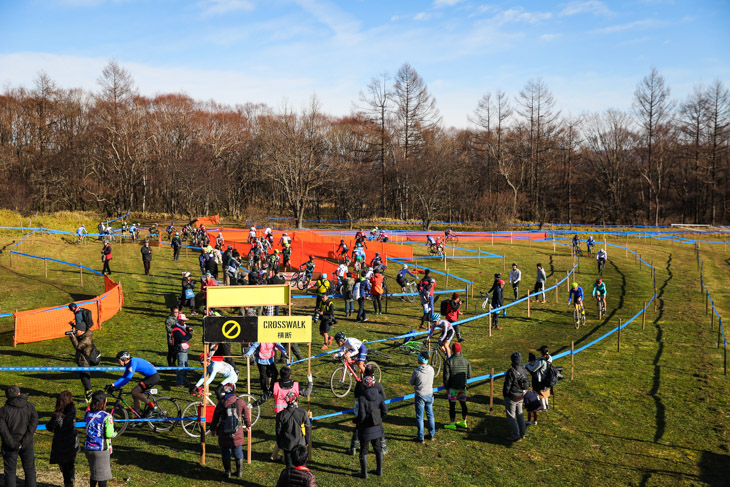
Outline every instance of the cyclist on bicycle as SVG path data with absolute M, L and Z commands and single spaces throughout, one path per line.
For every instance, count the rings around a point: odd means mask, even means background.
M 435 247 L 436 243 L 435 239 L 432 235 L 428 235 L 427 238 L 427 246 L 430 251 L 431 251 L 436 248 Z
M 256 239 L 256 228 L 255 226 L 251 226 L 249 232 L 249 242 L 254 242 Z
M 575 235 L 572 240 L 572 246 L 574 250 L 575 253 L 578 253 L 579 249 L 580 240 L 578 234 L 575 234 Z
M 434 246 L 437 253 L 443 253 L 444 249 L 444 241 L 441 237 L 437 237 L 435 241 L 435 242 Z
M 279 243 L 282 247 L 286 247 L 291 245 L 291 239 L 288 235 L 287 233 L 283 233 L 283 234 L 280 238 Z
M 334 354 L 333 358 L 338 359 L 342 357 L 349 362 L 354 361 L 353 357 L 357 356 L 357 363 L 361 377 L 364 376 L 365 370 L 365 364 L 367 360 L 367 348 L 364 343 L 357 339 L 352 337 L 348 338 L 342 331 L 336 333 L 335 338 L 336 343 L 340 346 L 340 352 Z
M 347 254 L 349 250 L 349 249 L 348 245 L 343 241 L 345 240 L 341 240 L 336 252 L 338 257 L 345 259 L 347 258 Z
M 280 257 L 279 256 L 279 250 L 275 248 L 274 253 L 268 256 L 268 264 L 269 270 L 271 270 L 276 274 L 278 274 L 279 270 Z
M 379 241 L 382 242 L 388 242 L 388 237 L 385 231 L 386 230 L 381 230 L 379 236 Z
M 605 249 L 599 249 L 599 250 L 596 255 L 596 257 L 598 265 L 598 273 L 602 273 L 604 265 L 607 260 L 607 254 Z
M 377 226 L 375 226 L 370 232 L 369 238 L 371 239 L 369 240 L 375 240 L 379 234 L 379 230 Z
M 307 280 L 311 280 L 315 267 L 314 256 L 310 255 L 308 261 L 300 266 L 299 269 L 300 274 L 304 270 Z
M 88 233 L 86 229 L 84 224 L 82 224 L 77 230 L 76 232 L 78 239 L 79 242 L 83 241 Z
M 353 249 L 353 258 L 355 262 L 355 268 L 358 272 L 366 258 L 365 249 L 360 245 L 356 245 L 355 249 Z
M 584 297 L 583 289 L 574 281 L 571 286 L 571 290 L 569 294 L 569 300 L 568 305 L 573 304 L 574 306 L 577 305 L 580 307 L 581 314 L 585 316 L 585 309 L 583 305 L 583 301 Z
M 453 236 L 453 230 L 450 228 L 449 228 L 444 231 L 444 239 L 447 239 Z
M 591 255 L 592 249 L 596 244 L 592 236 L 589 236 L 589 237 L 586 242 L 587 247 L 587 251 L 589 255 Z
M 133 377 L 136 372 L 140 373 L 143 377 L 139 384 L 132 389 L 131 393 L 133 398 L 135 410 L 144 417 L 149 416 L 150 412 L 155 408 L 155 404 L 152 402 L 147 403 L 147 399 L 144 393 L 153 386 L 159 383 L 160 377 L 154 365 L 143 359 L 131 356 L 130 352 L 126 351 L 120 351 L 116 356 L 117 362 L 126 369 L 124 375 L 113 383 L 105 387 L 106 393 L 112 393 L 127 384 Z M 145 412 L 140 412 L 140 402 L 146 402 Z
M 376 252 L 376 253 L 373 259 L 371 260 L 370 267 L 374 269 L 382 265 L 383 264 L 382 257 L 381 257 L 379 252 Z
M 603 282 L 601 278 L 598 278 L 593 285 L 592 296 L 596 299 L 602 301 L 604 311 L 606 308 L 606 297 L 607 291 L 605 283 Z
M 454 337 L 455 333 L 453 326 L 449 321 L 441 319 L 440 313 L 434 312 L 431 316 L 432 324 L 428 334 L 427 341 L 431 340 L 433 334 L 437 327 L 440 327 L 442 331 L 441 335 L 438 340 L 439 347 L 449 358 L 451 355 L 450 343 Z
M 283 260 L 283 268 L 285 269 L 289 266 L 291 258 L 291 254 L 292 250 L 290 245 L 286 244 L 288 245 L 285 245 L 282 252 Z
M 174 222 L 171 222 L 166 228 L 166 232 L 168 237 L 168 241 L 171 237 L 171 236 L 175 229 L 174 224 Z
M 404 294 L 406 291 L 406 286 L 408 283 L 407 276 L 413 277 L 411 278 L 416 279 L 418 278 L 408 270 L 408 264 L 403 264 L 401 269 L 396 276 L 396 280 L 399 286 L 401 286 L 401 290 Z M 405 298 L 401 296 L 401 300 L 405 300 Z
M 207 370 L 208 378 L 205 382 L 205 374 L 203 374 L 197 383 L 190 387 L 189 391 L 192 393 L 197 392 L 198 394 L 202 393 L 204 383 L 210 385 L 218 374 L 222 374 L 223 380 L 216 390 L 216 397 L 220 400 L 222 396 L 224 386 L 227 384 L 233 384 L 235 385 L 238 379 L 238 375 L 234 367 L 221 359 L 217 360 L 213 360 L 212 357 L 208 357 L 209 364 Z M 203 365 L 205 361 L 205 354 L 201 354 L 199 358 L 201 365 Z
M 219 232 L 216 238 L 216 248 L 220 250 L 222 250 L 224 247 L 224 239 L 222 233 L 223 232 Z

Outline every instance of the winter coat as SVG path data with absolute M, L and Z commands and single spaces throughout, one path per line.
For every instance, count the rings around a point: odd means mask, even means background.
M 282 471 L 275 487 L 317 487 L 314 475 L 305 467 L 296 467 L 292 466 L 287 468 Z
M 88 358 L 94 346 L 93 339 L 93 332 L 90 330 L 83 333 L 79 338 L 75 334 L 69 335 L 69 337 L 75 349 L 76 349 L 75 360 L 79 367 L 86 367 L 90 366 Z
M 231 448 L 244 445 L 244 430 L 243 425 L 250 429 L 251 423 L 251 418 L 250 411 L 247 407 L 245 401 L 232 393 L 225 396 L 223 400 L 218 403 L 215 408 L 211 425 L 211 431 L 217 433 L 219 446 L 223 448 Z M 237 409 L 242 419 L 242 425 L 235 433 L 231 434 L 223 432 L 223 420 L 226 414 L 226 409 L 235 402 Z
M 382 421 L 382 417 L 387 415 L 388 411 L 387 407 L 382 397 L 375 387 L 369 387 L 364 390 L 358 401 L 358 414 L 356 420 L 357 428 L 359 435 L 360 443 L 384 437 L 384 431 Z
M 35 406 L 29 402 L 27 396 L 23 395 L 13 397 L 9 398 L 4 406 L 0 408 L 0 436 L 2 439 L 2 449 L 5 451 L 11 451 L 18 450 L 20 446 L 26 448 L 33 444 L 33 438 L 38 422 L 38 415 Z
M 294 404 L 290 404 L 276 415 L 276 437 L 279 448 L 290 453 L 297 445 L 307 446 L 311 433 L 311 427 L 307 413 L 304 409 L 299 408 Z M 302 425 L 304 425 L 304 435 L 302 432 Z
M 143 262 L 151 262 L 152 258 L 152 249 L 144 245 L 141 249 L 142 258 Z
M 169 315 L 165 321 L 165 326 L 168 346 L 173 346 L 172 330 L 175 326 L 177 322 L 177 318 L 173 315 Z
M 467 379 L 471 377 L 471 366 L 468 360 L 460 353 L 453 353 L 450 358 L 445 361 L 443 379 L 445 387 L 460 390 L 466 389 Z
M 521 355 L 516 352 L 511 355 L 512 367 L 506 372 L 503 384 L 503 396 L 510 399 L 522 397 L 529 388 L 529 378 L 528 373 L 521 364 Z
M 50 420 L 46 423 L 47 430 L 54 433 L 51 449 L 49 463 L 62 465 L 73 461 L 80 448 L 78 438 L 78 432 L 75 426 L 77 409 L 74 404 L 68 404 L 61 413 L 53 413 Z

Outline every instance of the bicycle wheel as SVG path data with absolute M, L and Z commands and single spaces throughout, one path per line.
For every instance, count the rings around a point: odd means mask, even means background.
M 585 325 L 586 321 L 586 317 L 583 308 L 580 313 L 580 323 L 581 325 Z
M 184 419 L 180 422 L 185 433 L 192 437 L 200 437 L 201 425 L 197 419 Z M 198 406 L 202 404 L 200 401 L 189 403 L 182 412 L 182 418 L 199 418 L 198 413 Z M 210 434 L 210 430 L 206 429 L 206 435 Z
M 129 419 L 128 412 L 125 407 L 121 403 L 117 406 L 112 408 L 111 413 L 113 418 L 115 422 L 114 427 L 118 437 L 119 436 L 122 435 L 126 430 L 129 424 L 129 423 L 125 421 Z
M 451 239 L 452 243 L 457 244 L 459 241 L 458 237 L 454 236 Z
M 168 397 L 158 397 L 154 401 L 157 407 L 156 411 L 151 412 L 149 418 L 155 421 L 148 421 L 148 424 L 153 431 L 158 432 L 171 431 L 179 420 L 181 412 L 180 408 L 175 399 Z
M 574 311 L 573 318 L 576 330 L 577 329 L 579 329 L 580 323 L 580 312 L 578 307 L 574 307 Z
M 429 358 L 429 364 L 433 367 L 434 371 L 434 377 L 439 376 L 442 368 L 442 357 L 439 352 L 438 348 L 432 348 Z
M 331 389 L 334 395 L 339 398 L 345 397 L 349 392 L 352 386 L 352 376 L 344 365 L 336 367 L 331 376 L 330 383 Z
M 251 404 L 256 400 L 256 397 L 246 393 L 237 395 L 245 401 L 248 406 L 250 403 L 252 406 L 250 410 L 251 420 L 251 426 L 255 425 L 259 419 L 260 415 L 260 406 Z
M 377 382 L 381 382 L 382 374 L 380 366 L 375 362 L 373 361 L 370 361 L 366 362 L 366 366 L 371 364 L 374 370 L 374 376 Z
M 415 300 L 415 285 L 411 282 L 409 282 L 406 287 L 406 291 L 409 295 L 405 296 L 405 298 L 408 302 L 413 303 Z
M 602 309 L 602 304 L 600 300 L 597 300 L 598 316 L 600 321 L 600 319 L 602 319 L 603 310 Z

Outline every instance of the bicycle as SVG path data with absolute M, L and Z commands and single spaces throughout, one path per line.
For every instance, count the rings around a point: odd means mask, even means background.
M 401 299 L 411 303 L 415 301 L 416 294 L 418 294 L 417 290 L 417 286 L 415 281 L 410 279 L 406 279 L 405 285 L 401 286 L 401 291 L 407 295 L 401 297 Z
M 135 419 L 146 419 L 149 427 L 155 432 L 161 432 L 170 431 L 179 421 L 181 410 L 176 400 L 170 397 L 156 397 L 157 392 L 157 388 L 153 388 L 144 392 L 147 403 L 152 402 L 155 406 L 155 410 L 150 410 L 146 406 L 146 411 L 141 414 L 123 399 L 124 391 L 120 388 L 114 393 L 109 394 L 107 398 L 116 399 L 110 413 L 119 426 L 116 430 L 118 436 L 124 433 L 129 425 L 129 411 L 131 411 Z
M 299 271 L 295 272 L 291 279 L 291 286 L 303 290 L 307 289 L 311 283 L 311 275 L 305 272 Z
M 598 271 L 602 276 L 603 270 L 604 270 L 606 261 L 602 259 L 599 259 L 598 262 Z
M 185 433 L 192 437 L 200 437 L 201 427 L 201 416 L 203 401 L 192 401 L 183 409 L 182 416 L 181 425 Z M 205 399 L 206 410 L 205 413 L 206 424 L 212 423 L 213 414 L 216 404 L 209 398 L 213 393 L 209 392 Z M 257 422 L 260 416 L 260 406 L 256 405 L 249 409 L 251 416 L 251 427 Z M 236 394 L 245 401 L 247 405 L 251 405 L 255 400 L 254 396 L 244 393 L 243 394 Z M 210 429 L 206 427 L 206 435 L 210 435 Z M 195 394 L 201 398 L 202 395 Z
M 339 360 L 343 363 L 337 366 L 333 371 L 331 375 L 330 384 L 331 389 L 334 395 L 339 398 L 345 397 L 349 392 L 352 387 L 353 376 L 358 383 L 361 379 L 359 376 L 359 370 L 355 371 L 352 365 L 354 361 L 347 361 L 344 357 Z M 381 382 L 382 374 L 380 367 L 376 362 L 368 361 L 365 366 L 372 365 L 375 373 L 374 376 L 377 382 Z
M 581 303 L 573 303 L 573 307 L 574 305 L 573 318 L 576 330 L 582 325 L 585 325 L 586 318 L 583 306 Z
M 491 310 L 491 306 L 489 304 L 492 296 L 488 292 L 482 291 L 479 294 L 479 299 L 483 299 L 483 303 L 482 301 L 481 307 L 483 311 L 489 311 Z
M 579 245 L 574 245 L 573 248 L 574 255 L 578 257 L 581 257 L 583 253 Z
M 606 308 L 601 295 L 597 295 L 595 296 L 597 303 L 599 321 L 604 316 L 606 312 Z
M 419 341 L 412 338 L 399 346 L 399 351 L 405 354 L 412 355 L 417 355 L 424 351 L 428 353 L 429 357 L 429 364 L 434 368 L 434 376 L 437 377 L 441 372 L 443 364 L 446 359 L 445 353 L 437 346 L 431 349 L 428 338 L 422 341 Z
M 445 236 L 444 243 L 448 243 L 450 242 L 455 244 L 459 242 L 459 240 L 457 236 L 453 235 L 450 235 L 446 237 Z

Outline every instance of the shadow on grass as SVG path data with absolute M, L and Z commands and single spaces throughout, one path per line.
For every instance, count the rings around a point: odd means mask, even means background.
M 655 442 L 659 441 L 663 436 L 666 428 L 666 408 L 659 394 L 659 390 L 661 385 L 661 366 L 659 362 L 662 356 L 664 350 L 663 331 L 660 322 L 663 316 L 664 308 L 664 301 L 663 296 L 669 281 L 673 279 L 673 274 L 671 270 L 672 254 L 670 254 L 667 259 L 666 272 L 667 270 L 667 277 L 662 284 L 657 292 L 658 310 L 654 323 L 657 331 L 656 340 L 658 344 L 657 352 L 653 361 L 654 368 L 653 379 L 653 385 L 649 394 L 653 399 L 655 403 L 656 413 L 656 429 L 654 437 Z
M 730 477 L 730 455 L 726 454 L 721 454 L 707 451 L 703 451 L 701 456 L 699 465 L 700 471 L 700 475 L 699 480 L 706 483 L 711 486 L 722 486 L 727 485 Z

